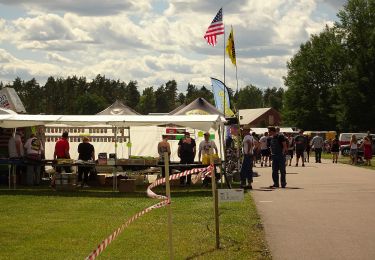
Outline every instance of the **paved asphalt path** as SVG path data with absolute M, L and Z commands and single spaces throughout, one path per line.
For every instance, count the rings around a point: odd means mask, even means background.
M 299 259 L 370 259 L 375 260 L 375 171 L 342 164 L 334 164 L 330 161 L 325 160 L 320 164 L 308 162 L 305 167 L 287 166 L 287 189 L 267 189 L 272 183 L 271 168 L 257 167 L 253 169 L 261 176 L 254 178 L 252 194 L 263 222 L 267 241 L 274 259 Z

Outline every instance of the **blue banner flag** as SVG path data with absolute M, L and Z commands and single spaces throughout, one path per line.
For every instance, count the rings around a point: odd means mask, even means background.
M 217 79 L 213 78 L 211 78 L 213 92 L 215 103 L 216 108 L 223 113 L 224 113 L 225 117 L 230 117 L 234 116 L 234 114 L 230 107 L 229 95 L 227 87 L 225 86 L 223 82 Z

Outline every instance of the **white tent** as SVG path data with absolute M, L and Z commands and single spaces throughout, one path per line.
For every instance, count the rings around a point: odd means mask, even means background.
M 5 128 L 27 127 L 28 126 L 47 125 L 75 126 L 79 127 L 90 126 L 100 126 L 131 127 L 132 155 L 142 155 L 157 156 L 157 143 L 161 140 L 162 130 L 158 126 L 163 125 L 163 126 L 171 124 L 187 128 L 193 131 L 198 130 L 207 131 L 211 130 L 216 132 L 219 128 L 223 129 L 222 126 L 225 120 L 218 115 L 178 115 L 174 116 L 168 115 L 77 115 L 36 115 L 17 114 L 13 115 L 0 115 L 0 127 Z M 117 145 L 117 151 L 113 144 L 107 143 L 92 143 L 95 147 L 96 153 L 102 152 L 113 153 L 117 153 L 119 158 L 125 158 L 128 154 L 125 142 Z M 177 155 L 177 141 L 170 141 L 172 150 L 172 160 L 178 160 Z M 49 143 L 46 147 L 46 158 L 50 158 L 53 155 L 54 143 Z M 71 154 L 72 158 L 77 158 L 77 149 L 78 143 L 72 143 L 71 148 Z M 222 147 L 222 140 L 219 135 L 216 141 L 218 147 Z M 198 146 L 200 139 L 204 139 L 200 136 L 197 141 Z

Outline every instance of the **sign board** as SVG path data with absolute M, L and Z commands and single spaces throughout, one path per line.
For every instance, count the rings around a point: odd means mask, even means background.
M 243 201 L 244 197 L 244 190 L 242 189 L 218 189 L 218 196 L 219 202 L 230 202 L 239 201 Z
M 0 90 L 0 107 L 12 110 L 18 113 L 25 113 L 26 111 L 24 106 L 22 102 L 16 92 L 13 88 L 6 87 Z
M 166 130 L 167 135 L 168 134 L 184 134 L 186 131 L 186 129 L 169 128 L 168 128 Z

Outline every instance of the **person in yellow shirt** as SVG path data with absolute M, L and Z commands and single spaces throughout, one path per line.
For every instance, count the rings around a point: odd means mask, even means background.
M 202 162 L 202 164 L 210 164 L 210 155 L 217 154 L 218 152 L 218 150 L 216 145 L 214 141 L 210 140 L 209 141 L 210 135 L 207 131 L 204 135 L 204 140 L 200 143 L 199 147 L 198 158 L 199 162 Z M 214 152 L 215 149 L 215 154 Z

